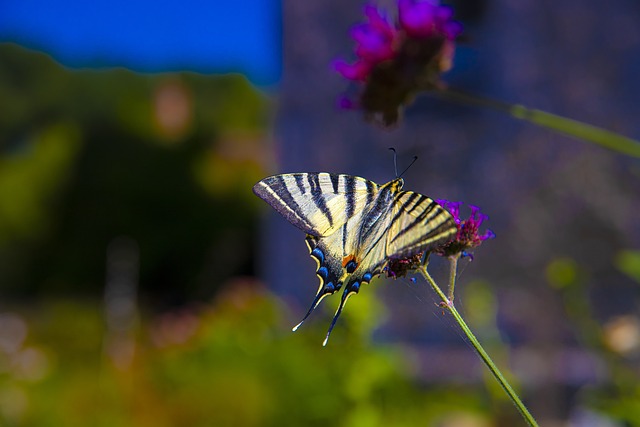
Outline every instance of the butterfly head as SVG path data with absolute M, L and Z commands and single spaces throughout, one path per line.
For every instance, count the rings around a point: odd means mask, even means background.
M 403 189 L 404 184 L 404 180 L 399 177 L 389 182 L 389 188 L 394 192 L 398 192 Z

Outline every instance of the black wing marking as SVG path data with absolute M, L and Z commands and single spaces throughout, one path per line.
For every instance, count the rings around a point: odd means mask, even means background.
M 317 173 L 297 173 L 271 176 L 260 181 L 253 188 L 254 193 L 268 203 L 290 222 L 308 234 L 316 236 L 327 236 L 335 232 L 361 209 L 366 204 L 366 200 L 376 193 L 379 186 L 372 182 L 359 177 L 341 174 Z
M 389 228 L 389 233 L 386 248 L 386 258 L 401 258 L 411 256 L 434 247 L 451 239 L 457 231 L 455 220 L 449 212 L 427 196 L 409 191 L 402 191 L 395 197 L 394 213 Z

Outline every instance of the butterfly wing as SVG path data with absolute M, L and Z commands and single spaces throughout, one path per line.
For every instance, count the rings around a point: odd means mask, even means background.
M 445 209 L 428 197 L 421 194 L 409 191 L 402 191 L 395 197 L 394 212 L 389 228 L 386 246 L 386 258 L 405 258 L 427 250 L 454 237 L 457 229 L 453 216 Z
M 343 174 L 315 173 L 295 173 L 271 176 L 260 181 L 253 188 L 254 193 L 268 203 L 294 225 L 310 235 L 317 236 L 327 236 L 333 234 L 361 209 L 363 204 L 375 195 L 378 185 L 362 178 Z

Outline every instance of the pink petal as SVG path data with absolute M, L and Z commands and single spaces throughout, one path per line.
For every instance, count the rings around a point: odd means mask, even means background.
M 368 76 L 372 66 L 368 63 L 363 61 L 358 61 L 353 64 L 349 64 L 342 60 L 336 60 L 333 64 L 335 70 L 339 73 L 344 77 L 351 80 L 365 81 Z
M 428 36 L 434 33 L 436 26 L 437 16 L 439 7 L 434 3 L 427 1 L 399 0 L 398 4 L 399 16 L 399 22 L 403 29 L 411 36 L 420 37 Z

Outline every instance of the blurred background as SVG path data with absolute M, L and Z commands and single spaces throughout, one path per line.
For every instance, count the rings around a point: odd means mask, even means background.
M 482 206 L 497 237 L 476 250 L 474 262 L 462 262 L 456 304 L 498 365 L 503 369 L 542 426 L 640 426 L 640 162 L 478 108 L 454 105 L 426 96 L 416 99 L 397 127 L 387 131 L 364 121 L 358 112 L 336 109 L 339 94 L 353 89 L 331 69 L 332 59 L 349 56 L 353 47 L 347 30 L 362 18 L 363 2 L 330 0 L 319 2 L 255 0 L 240 3 L 185 1 L 175 4 L 118 1 L 90 3 L 68 0 L 49 5 L 32 0 L 4 0 L 0 5 L 0 425 L 17 426 L 285 426 L 508 426 L 525 424 L 421 279 L 376 280 L 351 299 L 326 348 L 320 346 L 337 301 L 327 301 L 297 333 L 291 333 L 316 292 L 315 263 L 309 258 L 302 234 L 251 193 L 252 184 L 271 173 L 324 171 L 354 174 L 382 183 L 395 177 L 389 146 L 397 148 L 401 170 L 417 154 L 420 160 L 405 174 L 406 189 Z M 450 1 L 466 28 L 451 71 L 443 77 L 449 84 L 470 92 L 542 109 L 639 138 L 640 5 L 633 0 L 544 2 L 529 0 Z M 435 262 L 431 273 L 444 283 L 448 265 Z M 394 1 L 381 1 L 377 4 L 395 10 Z

